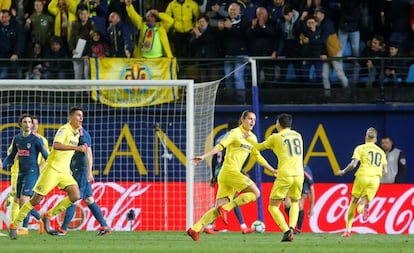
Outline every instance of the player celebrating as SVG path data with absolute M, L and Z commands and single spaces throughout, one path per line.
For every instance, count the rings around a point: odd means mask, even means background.
M 48 158 L 48 162 L 37 181 L 34 187 L 34 196 L 22 206 L 18 214 L 9 227 L 9 235 L 11 239 L 17 239 L 17 226 L 35 206 L 39 204 L 44 197 L 56 186 L 66 191 L 69 195 L 64 198 L 54 207 L 42 215 L 45 231 L 49 234 L 55 235 L 56 231 L 50 229 L 49 222 L 51 217 L 60 213 L 80 198 L 79 188 L 75 180 L 70 173 L 70 162 L 75 151 L 86 152 L 87 146 L 78 146 L 79 140 L 79 131 L 83 118 L 83 109 L 74 106 L 69 113 L 69 123 L 60 127 L 55 136 L 53 144 L 53 148 Z
M 12 194 L 15 194 L 14 202 L 18 201 L 18 205 L 21 206 L 27 202 L 33 194 L 33 188 L 39 176 L 40 170 L 39 171 L 38 158 L 39 154 L 41 154 L 45 160 L 48 156 L 48 152 L 43 143 L 42 139 L 36 134 L 32 132 L 33 126 L 33 119 L 31 115 L 27 114 L 23 114 L 20 118 L 18 124 L 22 131 L 14 137 L 9 149 L 9 155 L 4 159 L 3 166 L 5 167 L 9 166 L 15 160 L 12 170 Z M 25 215 L 22 228 L 17 232 L 21 235 L 28 235 L 28 224 L 30 215 Z M 43 233 L 43 225 L 40 219 L 40 214 L 33 208 L 30 213 L 32 215 L 39 221 L 39 233 Z M 18 210 L 18 206 L 12 208 Z
M 258 145 L 256 138 L 246 135 L 248 142 L 259 150 L 272 149 L 278 160 L 277 180 L 275 181 L 270 194 L 270 200 L 268 209 L 276 223 L 283 232 L 282 242 L 292 241 L 294 237 L 294 228 L 297 223 L 299 212 L 299 206 L 298 202 L 301 196 L 304 179 L 303 160 L 303 142 L 301 134 L 291 129 L 292 125 L 292 116 L 288 114 L 281 114 L 277 116 L 276 127 L 278 133 L 273 134 L 263 142 Z M 284 216 L 279 207 L 288 193 L 291 200 L 291 205 L 289 213 L 289 226 L 286 222 Z
M 304 168 L 304 181 L 302 189 L 302 193 L 301 197 L 299 201 L 299 214 L 296 228 L 294 228 L 294 234 L 297 234 L 301 233 L 303 223 L 305 214 L 304 209 L 305 202 L 308 198 L 309 200 L 309 208 L 308 215 L 312 217 L 313 213 L 315 198 L 314 184 L 313 175 L 311 170 L 309 166 L 305 165 Z M 290 210 L 290 199 L 288 195 L 285 199 L 284 203 L 284 207 L 286 214 L 289 214 Z
M 211 186 L 213 186 L 217 183 L 217 179 L 220 171 L 222 167 L 225 155 L 225 148 L 223 150 L 214 155 L 212 161 L 212 171 Z M 240 206 L 235 206 L 234 211 L 239 222 L 242 234 L 248 234 L 253 232 L 255 230 L 245 224 L 242 212 Z M 220 143 L 221 139 L 228 135 L 231 129 L 237 128 L 239 125 L 239 120 L 234 120 L 228 122 L 227 132 L 224 134 L 218 137 L 216 143 Z M 214 222 L 205 227 L 204 232 L 208 234 L 217 234 L 214 230 Z M 247 175 L 242 168 L 241 172 Z
M 360 161 L 360 165 L 355 175 L 355 179 L 351 193 L 352 199 L 347 213 L 346 228 L 342 236 L 345 237 L 350 237 L 353 220 L 355 213 L 355 208 L 357 207 L 358 213 L 363 213 L 363 220 L 367 220 L 369 215 L 369 203 L 375 196 L 380 184 L 380 180 L 383 173 L 387 173 L 387 162 L 385 153 L 380 147 L 376 145 L 377 137 L 377 130 L 371 126 L 366 132 L 365 139 L 365 144 L 358 145 L 354 150 L 351 162 L 347 165 L 345 169 L 338 171 L 337 175 L 341 176 L 353 169 L 358 165 Z
M 102 236 L 106 235 L 112 231 L 112 230 L 107 224 L 103 216 L 100 208 L 94 200 L 92 191 L 92 187 L 90 182 L 94 181 L 92 170 L 93 160 L 92 147 L 92 140 L 90 134 L 83 127 L 80 130 L 79 146 L 86 145 L 87 147 L 86 152 L 75 151 L 74 155 L 72 158 L 70 166 L 73 176 L 77 182 L 79 186 L 80 192 L 80 198 L 83 199 L 86 204 L 95 218 L 100 223 L 101 227 L 97 235 L 98 236 Z M 60 228 L 57 229 L 59 235 L 66 235 L 68 228 L 68 226 L 73 217 L 75 213 L 75 205 L 71 205 L 65 212 L 64 220 Z
M 249 154 L 253 155 L 259 163 L 275 175 L 276 170 L 270 166 L 266 160 L 262 157 L 260 153 L 249 144 L 243 136 L 245 132 L 252 136 L 252 140 L 257 138 L 251 131 L 256 123 L 256 116 L 254 112 L 248 111 L 243 111 L 240 121 L 240 126 L 230 131 L 229 135 L 224 138 L 210 150 L 204 154 L 193 158 L 193 164 L 196 165 L 208 157 L 217 153 L 225 148 L 227 149 L 222 168 L 218 177 L 218 190 L 216 196 L 216 206 L 205 213 L 200 220 L 187 230 L 187 234 L 195 241 L 199 241 L 199 235 L 201 230 L 207 225 L 220 216 L 226 225 L 228 222 L 227 218 L 228 212 L 235 207 L 244 205 L 256 200 L 260 196 L 260 192 L 255 183 L 240 171 Z M 239 196 L 235 197 L 236 192 L 240 192 Z

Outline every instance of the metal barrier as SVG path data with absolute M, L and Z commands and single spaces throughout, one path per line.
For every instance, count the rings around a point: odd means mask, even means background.
M 194 79 L 196 83 L 215 80 L 221 80 L 220 88 L 217 95 L 217 104 L 242 105 L 252 103 L 252 86 L 257 85 L 257 92 L 261 104 L 310 104 L 343 103 L 414 102 L 414 60 L 410 58 L 356 58 L 352 57 L 336 58 L 330 58 L 329 61 L 341 60 L 344 72 L 349 82 L 349 89 L 343 88 L 336 72 L 331 66 L 329 73 L 329 80 L 331 88 L 328 93 L 324 88 L 320 69 L 315 67 L 320 60 L 311 58 L 281 58 L 273 59 L 269 57 L 247 57 L 243 58 L 185 59 L 177 59 L 178 65 L 178 79 Z M 20 59 L 14 63 L 7 59 L 0 59 L 0 78 L 17 79 L 74 79 L 73 63 L 83 59 L 45 59 Z M 376 64 L 375 68 L 369 70 L 364 63 L 368 60 L 375 60 Z M 390 62 L 394 63 L 395 74 L 388 75 L 386 69 L 390 67 Z M 242 72 L 234 71 L 238 67 L 243 68 Z M 243 84 L 240 82 L 242 74 Z

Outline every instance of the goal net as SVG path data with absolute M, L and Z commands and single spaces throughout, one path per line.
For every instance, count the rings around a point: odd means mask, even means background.
M 83 126 L 91 134 L 94 159 L 93 171 L 95 180 L 92 185 L 95 200 L 101 208 L 108 225 L 117 230 L 184 230 L 189 226 L 214 204 L 214 189 L 209 185 L 211 171 L 206 161 L 194 168 L 191 164 L 191 158 L 195 155 L 203 153 L 212 146 L 212 133 L 214 118 L 214 108 L 218 82 L 194 84 L 192 80 L 150 81 L 57 80 L 0 80 L 0 107 L 2 115 L 0 124 L 1 142 L 1 157 L 4 158 L 13 136 L 20 132 L 16 122 L 24 112 L 38 117 L 40 123 L 38 133 L 47 139 L 51 148 L 56 130 L 68 121 L 68 112 L 72 106 L 81 106 L 85 111 Z M 82 200 L 78 201 L 75 216 L 70 225 L 70 229 L 96 230 L 100 226 Z M 4 168 L 0 173 L 0 203 L 3 207 L 11 189 L 9 168 Z M 56 187 L 37 208 L 42 212 L 48 210 L 67 194 Z M 0 219 L 3 229 L 10 223 L 10 208 L 0 209 Z M 57 225 L 63 221 L 63 215 L 59 215 L 51 220 Z M 168 96 L 152 93 L 158 90 L 167 90 Z M 34 229 L 35 225 L 33 218 L 30 224 Z M 131 103 L 139 101 L 140 105 Z

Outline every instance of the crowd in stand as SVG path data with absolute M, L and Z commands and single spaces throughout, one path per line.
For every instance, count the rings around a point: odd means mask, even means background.
M 22 77 L 31 78 L 90 78 L 88 57 L 135 57 L 140 58 L 175 57 L 179 59 L 192 58 L 223 58 L 223 74 L 234 78 L 233 82 L 226 82 L 226 88 L 246 89 L 243 60 L 248 56 L 266 56 L 274 59 L 287 58 L 315 58 L 307 61 L 259 61 L 259 69 L 265 72 L 263 86 L 270 86 L 275 82 L 274 65 L 278 65 L 281 71 L 280 76 L 287 76 L 288 65 L 293 65 L 298 82 L 309 81 L 309 74 L 304 72 L 313 66 L 315 71 L 314 80 L 323 84 L 328 95 L 330 88 L 330 67 L 334 69 L 344 89 L 357 79 L 362 71 L 368 76 L 367 87 L 371 87 L 379 72 L 385 70 L 384 76 L 391 79 L 404 74 L 399 72 L 402 64 L 407 66 L 410 62 L 387 60 L 384 67 L 380 69 L 376 60 L 356 60 L 352 62 L 355 73 L 347 77 L 339 60 L 328 60 L 332 57 L 342 57 L 347 44 L 351 47 L 351 57 L 393 57 L 414 55 L 414 0 L 209 0 L 205 2 L 193 0 L 166 0 L 165 8 L 160 9 L 161 3 L 141 11 L 142 2 L 138 0 L 2 0 L 0 4 L 0 59 L 0 79 L 16 77 L 16 73 L 10 71 L 23 68 Z M 20 62 L 21 58 L 46 59 L 50 61 L 36 61 Z M 75 57 L 86 60 L 70 61 L 58 60 Z M 86 42 L 82 52 L 77 51 L 80 42 Z M 68 76 L 67 67 L 73 69 L 73 74 Z M 207 71 L 218 71 L 212 68 Z

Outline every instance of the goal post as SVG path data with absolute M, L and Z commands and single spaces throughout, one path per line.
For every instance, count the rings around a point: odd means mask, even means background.
M 204 162 L 194 168 L 191 163 L 191 158 L 195 155 L 204 153 L 207 148 L 211 148 L 213 141 L 211 133 L 214 126 L 214 107 L 219 81 L 197 84 L 190 80 L 4 80 L 0 80 L 0 107 L 2 116 L 0 124 L 1 148 L 1 157 L 5 157 L 7 148 L 15 134 L 19 132 L 17 125 L 18 118 L 25 112 L 38 117 L 40 121 L 39 134 L 45 136 L 51 146 L 56 130 L 68 121 L 68 112 L 72 106 L 81 106 L 85 111 L 83 126 L 91 134 L 94 159 L 93 171 L 95 180 L 92 185 L 95 199 L 101 208 L 108 224 L 116 230 L 183 230 L 187 228 L 214 204 L 214 190 L 209 184 L 211 173 L 208 163 Z M 77 201 L 78 208 L 71 229 L 95 230 L 99 225 L 83 202 Z M 6 169 L 0 172 L 0 199 L 3 204 L 11 188 L 9 173 Z M 66 195 L 56 188 L 39 206 L 41 212 L 50 208 Z M 159 102 L 160 95 L 152 96 L 151 90 L 175 88 L 172 92 L 172 100 Z M 104 102 L 100 96 L 105 93 L 111 96 L 116 95 L 125 103 L 121 106 Z M 6 217 L 10 217 L 10 210 L 0 210 L 0 217 L 3 228 L 10 222 Z M 142 106 L 128 106 L 129 99 L 141 100 L 150 101 Z M 62 218 L 58 216 L 52 221 L 59 224 Z

